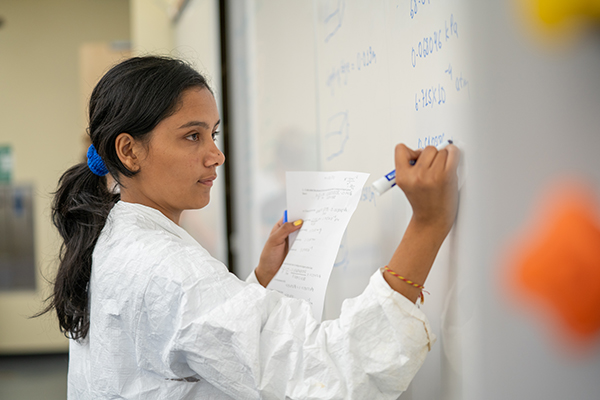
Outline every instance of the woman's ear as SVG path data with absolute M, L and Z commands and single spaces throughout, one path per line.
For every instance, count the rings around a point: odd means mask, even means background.
M 140 164 L 142 147 L 129 133 L 120 133 L 115 140 L 115 147 L 117 155 L 122 163 L 129 171 L 136 172 L 140 170 Z

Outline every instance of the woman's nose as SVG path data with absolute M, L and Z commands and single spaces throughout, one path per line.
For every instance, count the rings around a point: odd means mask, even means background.
M 225 156 L 224 156 L 223 152 L 221 152 L 216 143 L 217 142 L 213 142 L 206 158 L 206 163 L 205 163 L 207 167 L 212 166 L 219 166 L 223 164 L 225 160 Z

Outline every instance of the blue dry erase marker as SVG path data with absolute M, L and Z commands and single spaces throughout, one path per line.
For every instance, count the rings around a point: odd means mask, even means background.
M 373 186 L 376 192 L 380 195 L 382 195 L 390 189 L 396 185 L 395 179 L 396 173 L 395 169 L 383 177 L 374 182 L 373 181 Z M 452 140 L 447 140 L 435 148 L 439 151 L 443 149 L 454 142 Z M 415 165 L 416 160 L 410 160 L 410 165 Z
M 288 221 L 288 217 L 287 210 L 285 210 L 284 213 L 283 223 L 287 223 Z

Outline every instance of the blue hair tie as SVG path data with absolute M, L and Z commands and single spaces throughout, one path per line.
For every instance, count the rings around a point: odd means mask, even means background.
M 87 155 L 87 163 L 89 168 L 95 175 L 100 176 L 105 176 L 109 172 L 106 167 L 102 159 L 97 152 L 93 144 L 88 148 Z

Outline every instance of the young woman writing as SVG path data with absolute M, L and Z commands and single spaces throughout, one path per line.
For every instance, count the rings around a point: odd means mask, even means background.
M 457 207 L 456 169 L 460 153 L 453 145 L 439 152 L 433 146 L 416 152 L 400 144 L 396 148 L 397 184 L 404 190 L 413 208 L 413 217 L 386 270 L 376 271 L 362 295 L 346 301 L 339 319 L 316 323 L 307 303 L 264 288 L 279 269 L 287 252 L 287 235 L 302 227 L 301 221 L 277 224 L 272 230 L 255 271 L 246 282 L 239 280 L 177 225 L 182 211 L 207 206 L 218 168 L 226 159 L 214 142 L 220 122 L 214 97 L 204 78 L 182 61 L 159 57 L 131 58 L 110 69 L 92 92 L 89 109 L 89 133 L 92 143 L 88 152 L 88 162 L 72 167 L 62 177 L 53 203 L 53 220 L 64 240 L 53 295 L 46 311 L 56 310 L 62 332 L 71 338 L 68 387 L 69 399 L 396 399 L 419 369 L 430 346 L 431 335 L 426 318 L 414 304 L 422 290 L 393 275 L 400 275 L 421 285 L 426 279 L 439 247 L 453 224 Z M 118 182 L 118 192 L 107 186 L 107 172 Z

